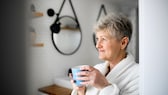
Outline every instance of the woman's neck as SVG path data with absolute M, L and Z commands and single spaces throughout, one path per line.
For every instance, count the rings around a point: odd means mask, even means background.
M 126 52 L 123 52 L 121 53 L 117 56 L 115 60 L 112 60 L 108 61 L 110 66 L 110 72 L 122 59 L 126 58 L 127 54 Z

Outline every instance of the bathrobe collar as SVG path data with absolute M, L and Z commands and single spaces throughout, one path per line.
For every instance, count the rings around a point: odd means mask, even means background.
M 129 53 L 127 53 L 127 57 L 122 60 L 108 73 L 106 77 L 108 81 L 109 80 L 114 81 L 116 77 L 120 76 L 121 74 L 131 66 L 134 64 L 135 64 L 134 57 Z M 109 63 L 108 62 L 104 63 L 106 64 L 106 70 L 105 68 L 104 72 L 107 72 L 107 67 L 108 69 Z

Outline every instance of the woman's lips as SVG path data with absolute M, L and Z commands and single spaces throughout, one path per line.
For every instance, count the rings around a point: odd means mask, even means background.
M 104 50 L 99 50 L 99 52 L 104 52 Z

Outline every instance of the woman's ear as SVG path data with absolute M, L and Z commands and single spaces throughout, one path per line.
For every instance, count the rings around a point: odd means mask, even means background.
M 123 49 L 121 50 L 126 49 L 127 46 L 129 42 L 129 38 L 127 37 L 123 37 L 121 40 L 121 49 Z

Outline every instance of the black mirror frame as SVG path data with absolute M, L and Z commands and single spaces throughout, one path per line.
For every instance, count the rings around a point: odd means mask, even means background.
M 67 53 L 63 52 L 59 49 L 58 48 L 55 43 L 54 40 L 54 36 L 53 38 L 54 33 L 59 33 L 60 31 L 60 25 L 61 23 L 59 21 L 61 18 L 66 17 L 68 16 L 61 16 L 60 18 L 60 14 L 61 12 L 63 7 L 66 0 L 64 0 L 62 4 L 58 13 L 56 13 L 55 13 L 53 9 L 48 9 L 47 13 L 49 17 L 50 16 L 54 16 L 56 14 L 56 16 L 57 16 L 55 21 L 50 27 L 51 33 L 52 31 L 51 35 L 51 39 L 54 46 L 58 52 L 64 55 L 71 55 L 75 53 L 79 48 L 81 46 L 82 38 L 82 33 L 79 22 L 78 21 L 74 8 L 72 4 L 72 1 L 70 0 L 69 1 L 70 4 L 75 17 L 75 20 L 73 17 L 69 16 L 67 17 L 73 18 L 76 22 L 80 30 L 81 36 L 80 42 L 78 46 L 75 50 L 76 51 L 70 52 L 72 53 Z
M 69 53 L 66 53 L 60 50 L 57 46 L 54 41 L 54 34 L 56 34 L 56 33 L 52 31 L 51 36 L 52 42 L 54 46 L 58 52 L 64 55 L 71 55 L 75 53 L 80 47 L 82 42 L 82 34 L 80 26 L 76 19 L 70 16 L 68 16 L 64 15 L 66 16 L 61 16 L 59 19 L 59 20 L 65 18 L 63 17 L 68 17 L 74 20 L 76 21 L 74 22 L 76 22 L 80 32 L 81 37 L 78 47 L 73 51 Z M 59 32 L 58 31 L 58 33 L 59 33 Z

